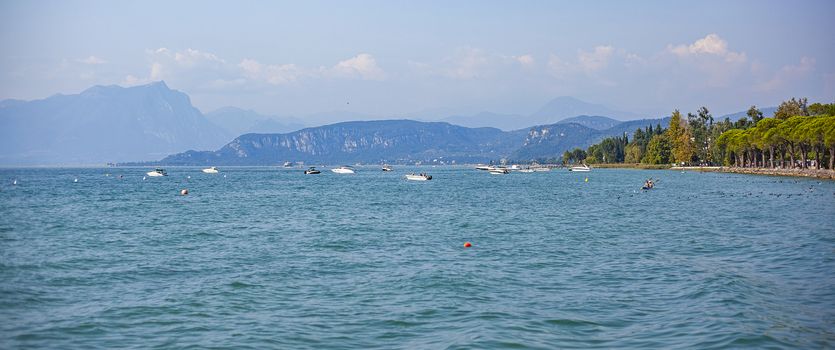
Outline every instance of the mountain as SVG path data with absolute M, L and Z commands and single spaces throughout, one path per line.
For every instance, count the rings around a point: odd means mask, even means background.
M 595 116 L 581 115 L 578 116 L 561 120 L 559 123 L 562 124 L 572 123 L 582 125 L 592 129 L 599 130 L 605 130 L 614 127 L 622 122 L 614 119 L 602 116 Z
M 747 117 L 747 110 L 742 111 L 730 114 L 724 115 L 716 119 L 716 121 L 721 121 L 725 119 L 725 118 L 729 118 L 730 121 L 734 122 L 738 120 L 742 117 Z M 773 117 L 778 107 L 767 107 L 765 108 L 760 108 L 760 110 L 763 114 L 764 117 Z
M 221 108 L 211 112 L 206 113 L 205 116 L 208 120 L 223 128 L 231 135 L 239 135 L 247 133 L 283 133 L 298 130 L 306 126 L 299 121 L 293 118 L 282 118 L 274 116 L 263 115 L 251 110 L 246 110 L 239 108 L 230 106 Z
M 305 124 L 310 125 L 326 125 L 351 120 L 351 121 L 366 120 L 378 120 L 383 119 L 382 117 L 358 112 L 339 110 L 334 110 L 336 111 L 323 112 L 308 114 L 303 117 Z
M 458 125 L 469 127 L 494 127 L 503 130 L 516 130 L 521 128 L 520 125 L 526 126 L 531 124 L 523 124 L 526 117 L 518 115 L 506 114 L 501 114 L 489 112 L 482 112 L 474 115 L 456 115 L 445 118 L 443 121 Z
M 495 127 L 506 131 L 526 128 L 532 125 L 544 125 L 556 123 L 562 121 L 568 123 L 572 122 L 588 126 L 594 129 L 605 129 L 619 123 L 618 119 L 634 119 L 639 117 L 637 114 L 613 110 L 602 105 L 589 103 L 572 97 L 564 96 L 555 98 L 544 105 L 534 113 L 529 115 L 513 114 L 503 114 L 488 112 L 482 112 L 471 115 L 463 115 L 459 114 L 444 118 L 442 121 L 469 127 Z
M 346 122 L 306 129 L 284 134 L 247 134 L 239 137 L 215 152 L 190 151 L 165 158 L 160 163 L 168 165 L 258 165 L 277 164 L 287 161 L 303 161 L 308 163 L 399 162 L 408 162 L 438 159 L 455 160 L 459 162 L 481 162 L 508 156 L 524 137 L 524 132 L 506 132 L 493 128 L 468 128 L 441 122 L 421 122 L 409 120 L 386 120 L 382 121 L 368 121 Z
M 668 123 L 670 119 L 647 119 L 620 123 L 609 129 L 598 130 L 576 123 L 560 123 L 544 125 L 513 131 L 504 131 L 494 128 L 469 128 L 442 122 L 423 122 L 408 120 L 355 121 L 304 129 L 284 134 L 247 134 L 239 137 L 217 151 L 190 151 L 170 156 L 156 163 L 167 165 L 263 165 L 278 164 L 288 161 L 303 161 L 307 163 L 329 164 L 361 162 L 368 163 L 407 163 L 437 159 L 460 162 L 484 162 L 505 158 L 523 160 L 559 157 L 565 151 L 576 147 L 585 148 L 607 137 L 623 135 L 624 131 L 631 136 L 635 129 L 651 125 Z
M 622 136 L 625 132 L 630 139 L 636 129 L 652 125 L 654 127 L 660 124 L 665 128 L 669 123 L 670 117 L 658 119 L 644 119 L 625 122 L 620 122 L 608 129 L 600 130 L 576 123 L 569 123 L 561 122 L 553 124 L 531 127 L 522 143 L 510 156 L 511 159 L 522 160 L 544 158 L 559 158 L 563 152 L 576 148 L 584 149 L 591 145 L 599 142 L 608 137 Z
M 56 164 L 87 164 L 134 160 L 158 159 L 162 156 L 188 149 L 214 149 L 222 145 L 231 138 L 227 133 L 207 120 L 192 104 L 186 94 L 169 88 L 163 81 L 146 85 L 127 88 L 116 86 L 95 86 L 75 95 L 55 95 L 45 99 L 30 101 L 7 100 L 0 103 L 0 164 L 11 165 Z
M 603 105 L 590 103 L 568 96 L 564 96 L 555 98 L 547 103 L 536 112 L 529 116 L 535 123 L 527 125 L 538 124 L 550 124 L 568 118 L 582 115 L 599 116 L 606 116 L 625 120 L 639 118 L 640 116 L 633 113 L 613 110 Z

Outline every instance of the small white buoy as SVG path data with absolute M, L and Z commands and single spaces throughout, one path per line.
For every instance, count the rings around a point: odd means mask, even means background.
M 143 176 L 143 180 L 146 180 L 146 176 Z
M 17 181 L 15 178 L 13 181 L 13 185 L 17 185 Z
M 75 178 L 73 182 L 76 183 L 78 182 L 78 178 Z
M 189 191 L 188 193 L 188 189 L 182 189 L 180 192 L 180 194 L 184 196 L 187 195 L 188 195 Z
M 226 175 L 224 173 L 223 177 L 226 178 Z
M 191 179 L 191 178 L 190 174 L 188 177 L 187 175 L 187 179 Z

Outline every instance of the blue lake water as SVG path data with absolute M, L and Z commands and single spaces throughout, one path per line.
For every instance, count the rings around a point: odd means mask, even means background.
M 77 169 L 2 169 L 0 178 L 0 348 L 304 348 L 474 348 L 478 349 L 623 348 L 832 348 L 835 341 L 835 181 L 711 173 L 601 169 L 586 173 L 559 171 L 526 174 L 494 175 L 463 167 L 395 167 L 395 172 L 381 172 L 378 167 L 359 167 L 357 174 L 302 175 L 302 169 L 222 168 L 219 175 L 202 174 L 198 168 L 168 168 L 170 177 L 142 179 L 145 168 Z M 431 173 L 432 182 L 406 182 L 402 176 L 410 171 Z M 655 189 L 644 192 L 639 187 L 648 176 L 659 179 Z M 189 196 L 178 195 L 181 188 L 189 188 Z

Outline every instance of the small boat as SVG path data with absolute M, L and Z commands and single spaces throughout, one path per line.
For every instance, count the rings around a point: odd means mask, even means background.
M 525 168 L 523 169 L 516 170 L 519 172 L 522 173 L 533 173 L 535 170 L 531 168 Z
M 204 173 L 212 174 L 216 174 L 219 172 L 217 168 L 215 167 L 208 167 L 210 168 L 202 169 L 203 174 Z
M 536 172 L 546 172 L 551 171 L 551 168 L 545 167 L 533 167 L 535 168 L 531 168 Z
M 292 163 L 288 161 L 289 162 L 284 162 L 283 165 L 283 167 L 287 168 L 292 167 Z
M 477 164 L 475 168 L 477 170 L 481 170 L 488 171 L 490 168 L 490 166 L 482 164 Z
M 507 168 L 503 167 L 493 167 L 488 170 L 490 174 L 498 175 L 505 174 L 509 174 L 510 172 Z
M 149 176 L 154 177 L 158 177 L 167 176 L 167 174 L 164 169 L 160 168 L 156 168 L 154 171 L 150 171 L 146 173 Z
M 574 166 L 570 168 L 569 167 L 569 171 L 578 172 L 587 172 L 591 171 L 591 168 L 587 165 L 583 164 L 582 166 Z
M 340 167 L 331 169 L 332 172 L 339 174 L 354 174 L 355 172 L 351 167 L 347 166 L 342 166 Z
M 321 172 L 313 167 L 309 167 L 310 168 L 306 170 L 305 169 L 304 174 L 320 174 Z
M 382 170 L 382 171 L 386 172 L 393 171 L 393 167 L 392 169 L 389 165 L 383 165 Z
M 407 174 L 409 175 L 405 175 L 406 180 L 415 181 L 425 181 L 432 180 L 432 176 L 427 174 Z

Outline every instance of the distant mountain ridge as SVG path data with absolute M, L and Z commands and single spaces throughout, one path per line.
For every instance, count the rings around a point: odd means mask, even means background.
M 468 127 L 496 127 L 506 131 L 528 128 L 532 125 L 543 125 L 556 123 L 567 119 L 582 116 L 605 116 L 606 121 L 600 120 L 596 121 L 597 125 L 593 128 L 604 128 L 603 124 L 608 123 L 612 125 L 621 121 L 612 118 L 626 120 L 640 118 L 639 114 L 614 110 L 603 105 L 590 103 L 568 96 L 561 96 L 549 101 L 535 112 L 529 115 L 513 114 L 503 114 L 488 112 L 482 112 L 472 115 L 454 115 L 441 120 Z M 583 124 L 586 120 L 571 121 Z
M 446 158 L 461 161 L 485 161 L 502 154 L 508 154 L 524 136 L 522 132 L 508 133 L 495 128 L 468 128 L 441 122 L 421 122 L 408 120 L 346 122 L 305 129 L 285 134 L 247 134 L 239 137 L 217 151 L 211 152 L 189 151 L 167 157 L 158 163 L 169 165 L 196 165 L 211 164 L 234 165 L 262 165 L 277 164 L 289 160 L 322 163 L 361 162 L 406 162 L 440 158 Z
M 631 135 L 635 129 L 660 123 L 668 123 L 670 119 L 647 119 L 639 121 L 624 122 L 605 130 L 598 130 L 575 123 L 558 123 L 505 132 L 495 128 L 469 128 L 442 122 L 422 122 L 410 120 L 357 121 L 340 123 L 305 129 L 285 134 L 244 134 L 216 151 L 190 151 L 169 156 L 153 164 L 170 165 L 274 165 L 289 161 L 300 161 L 317 164 L 328 164 L 361 162 L 366 163 L 398 163 L 429 162 L 437 159 L 460 162 L 485 162 L 505 158 L 520 160 L 558 158 L 565 151 L 576 147 L 585 148 L 607 137 L 621 135 L 625 132 Z
M 582 115 L 603 116 L 625 120 L 638 118 L 641 116 L 634 113 L 614 110 L 600 104 L 589 103 L 570 96 L 562 96 L 553 99 L 547 103 L 536 112 L 530 116 L 540 121 L 544 124 L 553 123 L 563 119 Z
M 616 120 L 611 118 L 602 116 L 595 116 L 582 115 L 574 117 L 564 119 L 558 122 L 558 123 L 562 124 L 571 123 L 579 124 L 596 130 L 604 130 L 609 129 L 623 122 Z
M 716 121 L 721 121 L 727 118 L 731 121 L 734 122 L 738 120 L 743 117 L 747 117 L 747 109 L 746 111 L 742 111 L 730 114 L 724 115 L 716 119 Z M 762 112 L 764 117 L 773 117 L 778 107 L 765 107 L 763 108 L 759 108 L 760 112 Z
M 115 86 L 94 86 L 78 94 L 70 95 L 55 95 L 41 100 L 27 101 L 7 100 L 0 104 L 0 164 L 89 164 L 131 160 L 152 159 L 186 149 L 213 149 L 227 142 L 231 136 L 210 122 L 192 105 L 188 96 L 181 92 L 169 89 L 163 81 L 146 85 L 126 88 Z
M 256 112 L 233 107 L 222 108 L 204 115 L 192 105 L 186 94 L 169 88 L 163 81 L 135 87 L 95 86 L 75 95 L 57 95 L 34 101 L 0 100 L 0 165 L 64 164 L 68 165 L 134 161 L 146 162 L 151 159 L 163 159 L 162 164 L 227 164 L 268 165 L 291 160 L 319 162 L 401 162 L 424 161 L 440 158 L 462 162 L 495 160 L 503 158 L 523 160 L 559 157 L 563 151 L 577 147 L 585 148 L 609 136 L 631 135 L 638 128 L 669 124 L 669 118 L 620 121 L 603 114 L 569 115 L 578 111 L 599 111 L 615 113 L 603 106 L 586 103 L 570 97 L 555 98 L 531 116 L 485 112 L 470 116 L 449 117 L 471 124 L 503 123 L 505 131 L 491 127 L 471 127 L 442 122 L 422 122 L 410 120 L 381 120 L 344 122 L 300 129 L 303 120 L 262 115 Z M 361 115 L 353 112 L 339 111 L 309 115 L 316 120 Z M 531 121 L 535 117 L 544 118 L 545 122 L 515 128 L 515 123 Z M 746 112 L 740 112 L 726 116 L 735 121 Z M 774 107 L 761 109 L 766 116 L 773 114 Z
M 282 118 L 275 116 L 271 116 L 260 114 L 252 110 L 245 110 L 237 107 L 227 106 L 204 114 L 207 119 L 217 125 L 223 128 L 231 135 L 239 135 L 247 133 L 280 133 L 298 130 L 305 127 L 302 122 L 294 118 Z

